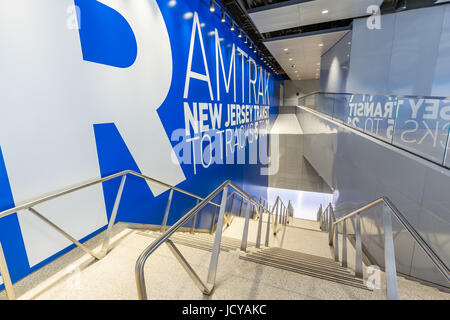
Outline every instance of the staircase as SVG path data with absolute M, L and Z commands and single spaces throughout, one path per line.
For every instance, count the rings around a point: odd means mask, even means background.
M 327 257 L 303 252 L 300 246 L 292 246 L 296 239 L 302 240 L 312 232 L 318 235 L 314 242 L 316 246 L 327 247 L 327 233 L 296 226 L 286 225 L 276 236 L 270 235 L 271 248 L 263 246 L 257 250 L 254 241 L 249 241 L 246 253 L 240 250 L 241 239 L 231 236 L 234 230 L 225 231 L 222 239 L 215 291 L 209 296 L 203 295 L 177 261 L 166 245 L 160 247 L 154 254 L 146 266 L 146 277 L 149 299 L 235 299 L 276 299 L 304 300 L 319 299 L 385 299 L 384 287 L 379 290 L 370 290 L 364 285 L 362 280 L 354 277 L 354 272 L 341 266 L 331 258 L 331 254 Z M 19 299 L 119 299 L 124 300 L 137 299 L 135 280 L 131 271 L 135 267 L 136 256 L 162 234 L 155 231 L 130 229 L 127 225 L 119 224 L 114 227 L 111 243 L 112 249 L 107 256 L 99 261 L 95 261 L 78 247 L 16 284 Z M 201 233 L 177 232 L 170 237 L 201 278 L 206 278 L 215 234 Z M 431 287 L 399 277 L 400 299 L 450 299 L 450 295 Z M 95 251 L 100 250 L 102 233 L 85 244 Z M 277 237 L 282 239 L 283 235 L 287 240 L 285 248 L 275 247 Z M 250 230 L 257 230 L 258 220 L 250 220 Z M 241 218 L 235 217 L 231 225 L 239 225 Z M 257 233 L 249 232 L 249 239 L 254 240 Z M 80 269 L 79 277 L 69 270 Z M 25 290 L 26 285 L 32 289 Z
M 214 237 L 207 233 L 188 233 L 181 232 L 174 234 L 170 239 L 176 244 L 207 251 L 211 252 L 214 242 Z M 238 239 L 223 236 L 221 243 L 220 250 L 224 252 L 229 252 L 239 250 L 242 242 Z M 138 232 L 138 234 L 154 238 L 156 238 L 162 234 L 159 232 L 148 231 L 146 232 Z M 256 244 L 253 242 L 248 242 L 248 247 L 254 247 Z
M 291 204 L 285 205 L 279 196 L 272 207 L 255 200 L 232 182 L 226 181 L 206 197 L 202 198 L 172 186 L 171 194 L 174 190 L 198 199 L 197 204 L 171 227 L 166 225 L 171 203 L 170 195 L 162 224 L 154 232 L 155 226 L 146 225 L 114 224 L 126 176 L 133 175 L 153 182 L 158 181 L 131 171 L 125 171 L 21 206 L 3 211 L 4 216 L 25 208 L 39 217 L 44 217 L 32 206 L 90 185 L 121 177 L 121 181 L 108 228 L 83 244 L 73 238 L 48 219 L 44 220 L 78 246 L 15 284 L 16 296 L 9 278 L 7 265 L 0 260 L 0 271 L 7 286 L 7 291 L 0 294 L 0 298 L 39 299 L 280 299 L 382 299 L 396 297 L 403 299 L 427 299 L 434 298 L 450 300 L 449 292 L 400 277 L 395 273 L 395 257 L 392 247 L 392 232 L 388 212 L 384 213 L 385 240 L 391 247 L 386 249 L 387 265 L 386 272 L 380 272 L 381 286 L 372 290 L 366 285 L 367 271 L 362 258 L 359 214 L 368 208 L 383 202 L 390 208 L 394 217 L 401 222 L 444 275 L 448 274 L 447 267 L 408 223 L 388 199 L 382 198 L 337 220 L 330 204 L 325 210 L 319 209 L 317 222 L 293 218 L 293 208 Z M 215 207 L 209 232 L 185 226 L 190 220 L 195 222 L 199 213 L 207 205 Z M 349 245 L 344 221 L 356 218 L 355 251 Z M 246 200 L 239 205 L 239 213 L 233 210 L 234 200 L 240 198 Z M 343 228 L 340 234 L 337 228 L 340 223 Z M 218 203 L 214 202 L 215 197 L 222 200 Z M 228 195 L 228 189 L 235 190 Z M 355 261 L 354 267 L 350 261 Z
M 343 267 L 332 259 L 325 258 L 295 251 L 278 248 L 269 248 L 256 252 L 250 253 L 240 257 L 240 259 L 280 269 L 305 275 L 312 277 L 350 286 L 365 290 L 370 290 L 363 282 L 362 280 L 355 277 L 353 272 L 348 269 Z

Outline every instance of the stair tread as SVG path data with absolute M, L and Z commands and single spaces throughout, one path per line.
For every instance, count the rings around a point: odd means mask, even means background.
M 365 286 L 362 279 L 356 278 L 350 270 L 341 266 L 332 259 L 313 255 L 305 253 L 276 247 L 271 247 L 255 252 L 249 253 L 244 256 L 241 256 L 240 259 L 288 271 L 306 275 L 313 277 L 347 285 L 371 291 Z
M 284 263 L 293 264 L 297 264 L 306 265 L 319 268 L 320 269 L 330 270 L 340 273 L 347 274 L 351 274 L 351 273 L 348 269 L 341 266 L 337 264 L 333 265 L 325 265 L 314 262 L 310 262 L 312 261 L 297 259 L 299 260 L 289 259 L 289 260 L 277 257 L 278 256 L 264 255 L 259 252 L 257 253 L 250 254 L 255 257 L 256 257 L 272 259 L 276 259 L 279 261 L 283 261 Z
M 354 274 L 346 273 L 342 273 L 336 272 L 332 270 L 326 270 L 318 268 L 314 266 L 302 264 L 289 263 L 281 262 L 283 261 L 278 261 L 275 259 L 260 258 L 252 256 L 246 256 L 249 258 L 253 260 L 254 261 L 258 261 L 269 262 L 278 265 L 284 266 L 295 269 L 304 270 L 315 273 L 316 274 L 338 277 L 342 279 L 345 279 L 349 281 L 354 281 L 355 279 L 356 278 L 352 275 Z
M 211 252 L 214 241 L 214 237 L 208 234 L 201 234 L 197 233 L 193 234 L 187 233 L 176 233 L 171 236 L 171 240 L 177 243 L 188 246 L 209 251 Z M 222 237 L 221 244 L 221 250 L 226 251 L 232 251 L 240 248 L 241 243 L 239 240 L 232 238 Z M 155 238 L 161 235 L 163 233 L 152 231 L 154 232 L 140 232 L 139 234 L 146 236 L 155 237 Z M 249 247 L 255 246 L 255 244 L 251 242 L 247 242 Z
M 336 263 L 333 259 L 325 257 L 319 256 L 314 255 L 298 251 L 296 251 L 285 249 L 274 247 L 273 247 L 266 249 L 268 253 L 269 252 L 278 253 L 276 254 L 282 255 L 296 257 L 309 257 L 309 258 L 327 262 Z
M 348 269 L 341 266 L 332 259 L 313 255 L 301 252 L 275 247 L 272 247 L 248 253 L 240 257 L 240 259 L 254 263 L 258 263 L 263 265 L 301 274 L 358 288 L 367 290 L 371 290 L 366 287 L 361 279 L 355 277 Z M 201 233 L 196 233 L 180 232 L 172 235 L 171 239 L 176 243 L 203 250 L 211 251 L 215 239 L 213 235 Z M 221 244 L 221 250 L 227 252 L 239 249 L 242 242 L 238 239 L 226 237 L 222 237 Z M 159 237 L 162 233 L 153 231 L 144 233 L 145 236 Z M 249 247 L 255 246 L 255 243 L 248 242 Z
M 317 278 L 338 283 L 347 285 L 361 289 L 372 291 L 365 286 L 362 280 L 354 277 L 348 278 L 344 278 L 338 275 L 329 274 L 317 272 L 313 270 L 298 268 L 283 264 L 284 263 L 278 263 L 261 259 L 255 259 L 248 256 L 241 256 L 240 259 L 276 268 L 281 269 L 288 271 L 306 275 Z

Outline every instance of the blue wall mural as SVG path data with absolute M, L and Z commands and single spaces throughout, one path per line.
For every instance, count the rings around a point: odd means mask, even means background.
M 168 170 L 159 170 L 158 179 L 204 197 L 227 179 L 234 181 L 257 199 L 267 199 L 268 176 L 261 174 L 261 168 L 267 167 L 263 154 L 267 154 L 266 130 L 270 128 L 278 112 L 279 87 L 283 79 L 274 75 L 237 32 L 230 31 L 230 21 L 221 22 L 221 10 L 218 6 L 213 14 L 209 10 L 209 1 L 184 1 L 150 0 L 137 4 L 117 3 L 114 8 L 94 0 L 66 0 L 48 7 L 49 14 L 41 17 L 42 28 L 48 36 L 38 49 L 46 52 L 47 61 L 40 62 L 50 70 L 44 80 L 24 74 L 22 79 L 31 83 L 21 86 L 21 98 L 36 97 L 26 88 L 61 86 L 53 95 L 46 95 L 32 106 L 37 110 L 55 105 L 57 112 L 46 110 L 52 117 L 50 126 L 70 119 L 66 127 L 74 126 L 92 139 L 86 142 L 76 133 L 64 133 L 64 124 L 51 136 L 65 141 L 58 151 L 69 158 L 71 149 L 90 161 L 85 166 L 72 159 L 69 165 L 58 167 L 51 161 L 58 158 L 49 154 L 41 160 L 41 168 L 33 168 L 36 174 L 49 175 L 53 169 L 55 177 L 35 177 L 35 181 L 56 181 L 55 186 L 47 189 L 17 179 L 17 173 L 25 169 L 13 158 L 22 154 L 9 145 L 20 147 L 20 142 L 9 143 L 2 138 L 0 146 L 6 145 L 0 154 L 0 208 L 4 210 L 53 190 L 94 177 L 93 172 L 102 177 L 127 169 L 150 175 L 147 170 L 155 163 Z M 44 234 L 30 233 L 32 226 L 26 211 L 0 219 L 1 240 L 13 281 L 18 280 L 74 247 L 62 241 L 46 251 L 48 243 Z M 170 191 L 159 191 L 137 177 L 128 177 L 116 221 L 160 225 Z M 104 182 L 96 192 L 102 195 L 93 206 L 89 199 L 76 202 L 106 210 L 98 216 L 91 215 L 94 222 L 86 222 L 81 215 L 77 224 L 61 222 L 60 227 L 84 241 L 103 230 L 111 214 L 120 179 Z M 196 199 L 174 192 L 168 223 L 173 224 L 196 204 Z M 77 27 L 73 33 L 60 29 L 53 12 L 67 12 L 73 12 Z M 10 111 L 30 104 L 14 97 L 15 85 L 1 92 Z M 215 209 L 209 204 L 197 218 L 196 228 L 208 229 Z M 45 216 L 59 218 L 72 214 L 64 204 L 44 209 Z M 163 138 L 170 142 L 175 161 L 160 142 Z M 34 139 L 50 140 L 26 125 Z M 35 73 L 36 65 L 29 64 L 27 73 Z M 68 183 L 58 171 L 74 178 Z M 155 117 L 148 119 L 151 107 L 156 109 Z M 3 17 L 1 27 L 8 28 L 7 19 Z M 55 44 L 61 44 L 61 50 L 53 50 Z M 21 3 L 14 3 L 19 13 Z M 24 148 L 34 141 L 24 141 Z M 167 63 L 164 73 L 159 69 Z M 141 129 L 144 142 L 139 141 Z M 136 126 L 130 118 L 136 116 Z M 87 118 L 81 126 L 81 117 Z M 92 162 L 94 149 L 96 162 Z M 77 215 L 85 210 L 78 208 Z

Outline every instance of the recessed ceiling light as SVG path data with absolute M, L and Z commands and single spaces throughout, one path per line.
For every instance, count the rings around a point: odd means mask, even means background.
M 186 20 L 191 19 L 193 17 L 193 13 L 191 12 L 187 12 L 183 14 L 183 18 Z
M 292 61 L 294 59 L 290 58 L 289 57 L 289 61 Z
M 287 51 L 288 51 L 288 48 L 285 48 L 282 50 Z
M 322 47 L 324 45 L 321 43 L 317 45 L 320 47 Z
M 326 14 L 330 11 L 326 9 L 322 11 L 322 14 Z
M 319 66 L 320 64 L 321 63 L 317 63 L 315 64 Z

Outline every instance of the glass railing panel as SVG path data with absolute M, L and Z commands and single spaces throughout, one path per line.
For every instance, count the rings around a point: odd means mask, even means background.
M 450 127 L 449 130 L 447 138 L 447 149 L 445 153 L 444 163 L 443 161 L 443 163 L 445 167 L 450 168 Z
M 450 115 L 450 100 L 431 98 L 399 97 L 398 102 L 399 108 L 395 128 L 393 144 L 437 163 L 442 164 L 444 159 L 449 129 Z
M 305 106 L 311 108 L 315 110 L 317 109 L 317 95 L 319 94 L 312 94 L 305 97 Z
M 335 99 L 335 94 L 329 93 L 318 93 L 316 97 L 316 101 L 317 111 L 321 112 L 322 113 L 331 117 L 333 116 L 334 103 Z
M 306 101 L 305 97 L 300 97 L 298 101 L 299 106 L 305 106 L 306 104 L 305 99 Z
M 335 94 L 334 109 L 333 115 L 333 119 L 338 121 L 341 122 L 346 122 L 346 111 L 348 107 L 349 102 L 352 95 L 350 94 L 342 94 L 338 93 L 340 94 Z
M 345 123 L 350 126 L 387 142 L 392 142 L 395 120 L 397 104 L 397 98 L 394 96 L 370 95 L 351 95 L 346 109 L 345 110 Z

